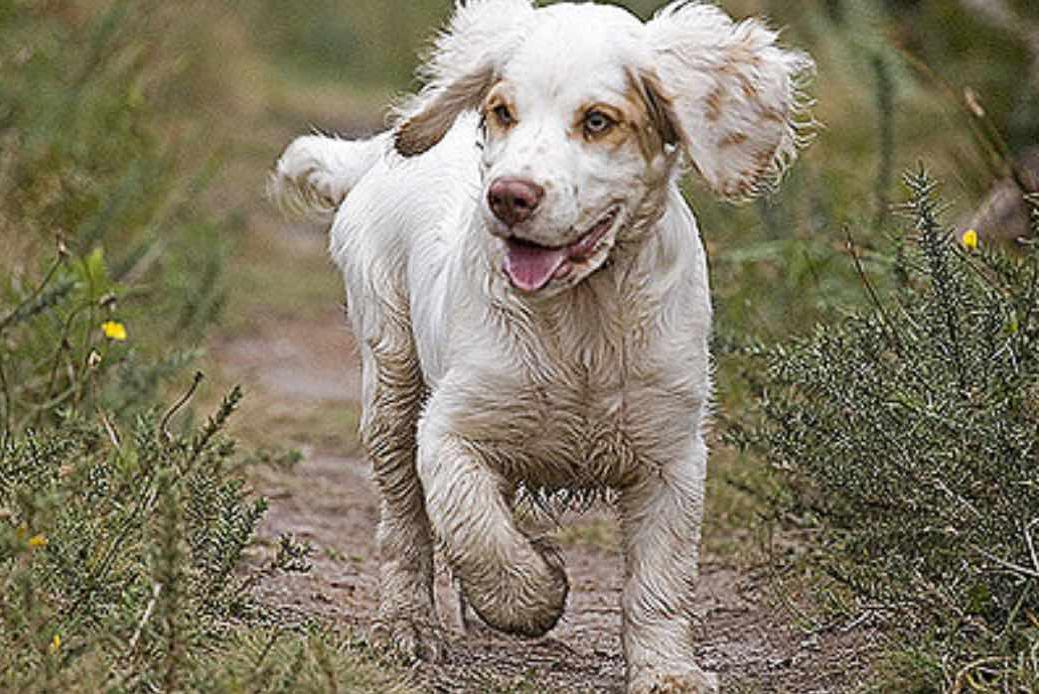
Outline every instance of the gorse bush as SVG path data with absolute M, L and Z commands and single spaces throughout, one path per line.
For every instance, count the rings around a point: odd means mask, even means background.
M 772 346 L 756 345 L 742 351 L 750 359 L 746 372 L 759 392 L 753 423 L 732 430 L 733 440 L 763 452 L 785 482 L 776 501 L 782 511 L 793 511 L 822 532 L 819 559 L 832 577 L 911 634 L 918 655 L 903 676 L 928 683 L 926 690 L 972 683 L 1006 691 L 1039 686 L 1039 394 L 1039 250 L 1034 243 L 1016 256 L 955 239 L 941 223 L 935 183 L 922 171 L 905 176 L 912 197 L 905 209 L 914 226 L 894 253 L 892 290 L 885 298 L 862 273 L 873 307 L 817 328 L 807 337 Z
M 242 456 L 224 430 L 243 394 L 232 389 L 212 418 L 195 428 L 184 414 L 201 378 L 173 405 L 164 404 L 171 381 L 180 382 L 222 305 L 221 269 L 227 252 L 227 224 L 213 219 L 196 203 L 219 164 L 196 157 L 191 140 L 172 134 L 192 132 L 178 123 L 178 69 L 189 58 L 164 43 L 176 34 L 203 30 L 189 18 L 173 22 L 163 3 L 137 0 L 106 3 L 0 3 L 0 691 L 331 691 L 352 678 L 378 679 L 357 665 L 350 636 L 331 633 L 299 616 L 260 604 L 253 589 L 271 575 L 308 570 L 308 548 L 285 536 L 267 551 L 248 550 L 267 505 L 245 483 L 248 465 L 291 462 L 293 456 Z
M 203 670 L 196 661 L 233 637 L 242 623 L 279 625 L 278 617 L 255 602 L 250 588 L 271 572 L 306 570 L 306 549 L 285 537 L 270 561 L 243 572 L 242 556 L 267 505 L 251 496 L 235 470 L 233 444 L 220 433 L 241 395 L 235 389 L 207 424 L 190 436 L 170 434 L 158 416 L 142 415 L 122 441 L 110 438 L 113 431 L 86 421 L 70 421 L 45 434 L 28 433 L 7 443 L 0 453 L 0 576 L 6 588 L 0 596 L 0 687 L 6 691 L 66 689 L 86 684 L 135 690 L 175 690 Z

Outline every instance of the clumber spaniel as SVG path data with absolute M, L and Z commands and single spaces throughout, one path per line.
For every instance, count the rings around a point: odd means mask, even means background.
M 426 86 L 399 109 L 393 129 L 362 142 L 307 135 L 293 142 L 278 161 L 270 186 L 277 201 L 331 219 L 331 253 L 344 274 L 349 312 L 363 361 L 362 435 L 381 497 L 379 634 L 407 654 L 435 658 L 441 649 L 432 587 L 434 541 L 439 543 L 470 604 L 486 624 L 513 634 L 536 637 L 554 627 L 565 606 L 569 586 L 560 555 L 550 541 L 525 534 L 513 516 L 518 489 L 616 489 L 626 561 L 622 606 L 628 691 L 712 691 L 717 685 L 695 663 L 692 630 L 707 452 L 703 431 L 712 391 L 708 348 L 711 314 L 705 256 L 694 217 L 676 184 L 688 165 L 725 199 L 746 199 L 768 189 L 797 154 L 806 120 L 797 86 L 814 67 L 807 55 L 777 46 L 777 34 L 755 19 L 736 23 L 718 8 L 698 2 L 673 2 L 646 24 L 616 6 L 560 3 L 538 9 L 530 0 L 461 1 L 422 71 Z

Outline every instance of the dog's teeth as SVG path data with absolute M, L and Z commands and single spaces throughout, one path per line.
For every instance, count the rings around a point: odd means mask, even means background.
M 571 262 L 565 260 L 556 270 L 553 276 L 556 279 L 562 279 L 566 277 L 572 272 L 573 266 Z

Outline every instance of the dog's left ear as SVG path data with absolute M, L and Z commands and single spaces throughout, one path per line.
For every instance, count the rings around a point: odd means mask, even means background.
M 418 73 L 426 83 L 422 90 L 395 111 L 394 146 L 399 153 L 408 157 L 424 153 L 440 141 L 463 111 L 477 108 L 496 80 L 501 69 L 526 35 L 534 16 L 535 10 L 531 0 L 456 0 L 455 11 L 449 26 L 438 38 L 429 57 Z
M 656 99 L 665 121 L 663 132 L 671 134 L 715 192 L 727 200 L 749 199 L 769 190 L 808 139 L 804 130 L 813 123 L 807 113 L 807 104 L 799 89 L 814 73 L 814 61 L 805 53 L 780 48 L 776 43 L 778 35 L 756 19 L 735 23 L 721 10 L 709 4 L 680 0 L 663 9 L 645 27 L 653 64 L 645 75 L 646 90 Z

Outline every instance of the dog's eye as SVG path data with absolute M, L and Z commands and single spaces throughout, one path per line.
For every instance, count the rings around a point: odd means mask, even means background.
M 603 135 L 614 127 L 615 121 L 601 111 L 593 110 L 587 113 L 584 120 L 584 128 L 586 133 L 591 136 L 596 136 Z
M 499 125 L 506 127 L 514 123 L 514 117 L 508 106 L 501 104 L 493 108 L 493 114 Z

